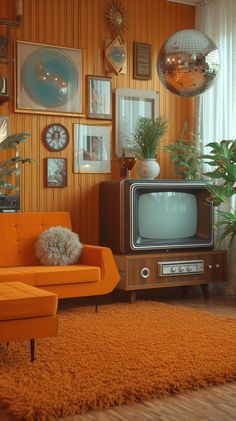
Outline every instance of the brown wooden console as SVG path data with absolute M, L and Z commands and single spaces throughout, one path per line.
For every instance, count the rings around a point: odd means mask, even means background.
M 195 285 L 200 285 L 205 298 L 208 298 L 208 283 L 227 282 L 227 251 L 223 250 L 210 250 L 212 251 L 180 252 L 176 252 L 145 254 L 114 255 L 120 273 L 121 279 L 117 287 L 119 289 L 130 291 L 131 302 L 135 302 L 137 290 L 155 288 Z

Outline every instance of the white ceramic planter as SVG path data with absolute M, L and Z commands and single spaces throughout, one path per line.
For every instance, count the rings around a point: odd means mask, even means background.
M 160 171 L 160 167 L 156 159 L 143 159 L 137 161 L 136 166 L 137 173 L 139 177 L 139 178 L 146 179 L 153 179 L 157 177 L 159 175 Z

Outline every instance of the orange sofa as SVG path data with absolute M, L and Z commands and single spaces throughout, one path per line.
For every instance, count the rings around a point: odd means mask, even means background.
M 0 213 L 0 282 L 9 282 L 13 281 L 22 282 L 57 294 L 58 298 L 63 298 L 100 295 L 111 292 L 117 284 L 120 278 L 112 252 L 110 248 L 90 245 L 83 245 L 82 252 L 77 264 L 62 266 L 43 266 L 35 256 L 34 245 L 39 235 L 50 227 L 55 226 L 60 226 L 72 229 L 69 212 L 29 212 L 25 213 Z
M 31 362 L 35 360 L 35 339 L 53 336 L 57 336 L 58 326 L 58 322 L 56 313 L 58 300 L 56 294 L 36 288 L 21 282 L 5 282 L 0 284 L 0 342 L 5 342 L 16 341 L 26 339 L 30 339 Z

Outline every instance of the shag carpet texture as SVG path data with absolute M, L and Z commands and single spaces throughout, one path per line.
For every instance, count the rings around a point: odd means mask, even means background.
M 56 227 L 52 227 L 42 233 L 39 237 L 35 244 L 35 252 L 36 256 L 40 261 L 41 265 L 67 265 L 72 264 L 77 262 L 81 253 L 82 245 L 79 240 L 79 235 L 67 228 L 58 226 Z
M 8 406 L 9 412 L 14 414 L 16 421 L 20 416 L 26 421 L 51 421 L 60 416 L 82 413 L 90 409 L 100 409 L 114 405 L 128 404 L 156 397 L 162 397 L 192 389 L 236 380 L 236 319 L 228 318 L 200 311 L 153 302 L 139 302 L 133 305 L 126 303 L 100 306 L 97 314 L 92 306 L 59 310 L 59 337 L 37 340 L 37 360 L 31 364 L 29 360 L 29 344 L 25 342 L 11 343 L 8 350 L 5 344 L 0 344 L 0 403 Z

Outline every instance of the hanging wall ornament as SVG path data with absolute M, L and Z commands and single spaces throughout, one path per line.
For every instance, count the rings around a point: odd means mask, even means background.
M 124 74 L 127 72 L 127 59 L 126 50 L 127 52 L 126 44 L 121 37 L 124 31 L 127 27 L 126 22 L 127 12 L 118 0 L 117 0 L 108 6 L 105 12 L 105 17 L 107 21 L 111 28 L 112 34 L 115 38 L 111 39 L 105 41 L 105 51 L 106 71 L 116 73 L 117 75 L 121 73 Z
M 111 28 L 113 35 L 118 36 L 122 36 L 124 30 L 128 28 L 127 27 L 126 23 L 127 13 L 123 6 L 118 2 L 120 1 L 115 1 L 107 7 L 105 14 L 106 19 Z
M 122 71 L 126 61 L 126 50 L 124 45 L 120 37 L 118 35 L 106 48 L 105 53 L 106 59 L 110 66 L 116 74 L 120 74 Z
M 160 51 L 157 58 L 157 69 L 158 75 L 165 88 L 177 95 L 188 97 L 198 95 L 202 93 L 212 86 L 219 73 L 220 67 L 220 61 L 219 52 L 214 42 L 206 35 L 196 30 L 189 29 L 176 32 L 165 42 Z

